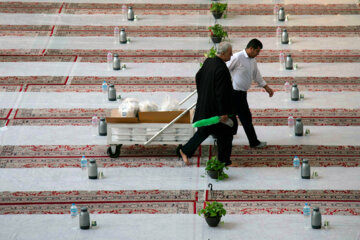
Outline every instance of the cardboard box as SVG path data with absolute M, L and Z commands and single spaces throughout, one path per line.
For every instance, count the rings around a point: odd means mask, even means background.
M 111 112 L 111 113 L 110 117 L 106 117 L 106 122 L 109 123 L 139 123 L 139 119 L 136 117 L 122 117 L 121 114 L 118 109 L 113 109 Z
M 140 112 L 138 113 L 139 117 L 139 121 L 142 123 L 168 123 L 170 122 L 183 112 L 185 110 L 181 110 L 177 111 L 169 111 L 149 112 Z M 186 114 L 179 119 L 176 123 L 191 123 L 191 119 L 190 114 L 188 111 Z
M 112 109 L 110 117 L 106 117 L 106 118 L 107 123 L 168 123 L 170 122 L 183 112 L 185 110 L 174 111 L 170 111 L 148 112 L 139 112 L 138 114 L 138 118 L 134 117 L 122 117 L 121 114 L 118 109 Z M 191 123 L 191 119 L 192 119 L 190 112 L 187 112 L 183 117 L 179 119 L 176 123 Z

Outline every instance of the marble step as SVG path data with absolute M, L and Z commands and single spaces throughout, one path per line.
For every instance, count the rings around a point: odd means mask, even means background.
M 79 3 L 108 4 L 127 4 L 132 3 L 146 4 L 150 3 L 146 0 L 119 0 L 121 1 L 115 0 L 65 0 L 61 2 L 67 3 L 71 3 L 75 4 Z M 357 4 L 356 0 L 286 0 L 285 4 L 296 4 L 300 5 L 317 4 L 325 5 L 330 4 Z M 209 4 L 207 0 L 179 0 L 175 2 L 170 0 L 153 0 L 152 3 L 157 4 L 170 4 L 174 5 L 181 4 Z M 274 2 L 270 2 L 266 0 L 228 0 L 229 5 L 230 4 L 270 4 L 274 3 L 279 4 L 284 3 L 284 1 L 278 0 Z M 38 3 L 49 3 L 53 4 L 59 2 L 56 0 L 23 0 L 19 1 L 9 0 L 4 0 L 3 3 L 14 3 L 12 2 L 31 3 L 35 2 Z M 58 4 L 59 7 L 62 4 Z
M 114 42 L 114 37 L 19 37 L 5 36 L 7 37 L 0 37 L 1 48 L 0 53 L 4 54 L 1 61 L 35 61 L 26 57 L 28 55 L 41 54 L 44 50 L 48 59 L 53 61 L 54 58 L 61 61 L 62 56 L 75 55 L 81 58 L 80 61 L 105 62 L 104 56 L 109 52 L 115 51 L 120 54 L 121 58 L 131 62 L 136 61 L 154 61 L 154 57 L 158 61 L 171 61 L 186 62 L 190 61 L 197 62 L 204 60 L 204 54 L 213 46 L 209 38 L 141 38 L 137 37 L 131 38 L 132 43 L 124 45 Z M 300 62 L 355 62 L 359 61 L 360 47 L 355 46 L 351 50 L 344 48 L 360 38 L 338 38 L 334 37 L 322 38 L 292 38 L 292 45 L 278 44 L 276 38 L 272 37 L 270 38 L 262 38 L 264 49 L 257 59 L 258 62 L 277 62 L 278 58 L 279 52 L 289 53 Z M 231 41 L 234 52 L 242 50 L 246 45 L 250 38 L 233 38 Z M 345 43 L 343 45 L 338 45 L 339 40 Z
M 101 108 L 110 109 L 116 109 L 121 105 L 121 100 L 117 101 L 112 101 L 104 100 L 104 95 L 100 92 L 84 92 L 86 93 L 77 92 L 0 92 L 0 108 L 41 109 L 74 109 L 78 108 L 89 109 L 97 109 Z M 346 109 L 351 110 L 360 108 L 360 95 L 356 92 L 308 92 L 302 91 L 302 86 L 299 86 L 301 94 L 304 94 L 304 100 L 296 101 L 290 101 L 290 94 L 283 91 L 275 93 L 273 97 L 269 98 L 268 94 L 264 92 L 250 92 L 248 98 L 249 105 L 251 109 L 277 109 L 281 110 L 302 109 Z M 119 92 L 122 99 L 131 98 L 136 98 L 140 102 L 143 100 L 148 100 L 157 104 L 160 109 L 164 100 L 168 97 L 179 102 L 186 98 L 192 92 L 126 92 L 128 93 Z M 197 96 L 196 94 L 180 106 L 182 109 L 186 109 L 196 102 Z M 328 103 L 329 99 L 333 99 L 333 103 L 330 107 Z M 353 101 L 349 102 L 347 101 L 350 97 Z M 298 113 L 295 117 L 301 117 Z
M 199 15 L 195 17 L 188 15 L 181 16 L 153 15 L 149 15 L 139 16 L 139 21 L 118 21 L 123 17 L 118 14 L 109 15 L 103 14 L 92 15 L 74 14 L 31 14 L 13 13 L 15 14 L 0 13 L 0 24 L 5 25 L 46 25 L 69 26 L 84 26 L 84 22 L 88 26 L 113 26 L 118 24 L 122 26 L 136 26 L 140 27 L 151 26 L 184 26 L 205 27 L 214 22 L 212 15 Z M 221 25 L 230 27 L 237 26 L 267 26 L 271 27 L 280 26 L 284 26 L 288 27 L 295 26 L 342 26 L 340 27 L 350 26 L 357 27 L 360 17 L 356 14 L 352 15 L 336 15 L 335 17 L 330 15 L 292 15 L 287 22 L 277 22 L 273 21 L 273 16 L 263 15 L 258 16 L 246 15 L 233 16 L 225 19 L 219 19 L 218 21 Z
M 204 219 L 194 214 L 182 215 L 169 214 L 163 215 L 139 215 L 91 214 L 91 219 L 97 221 L 98 227 L 87 231 L 80 230 L 78 226 L 78 218 L 72 219 L 66 215 L 1 215 L 0 217 L 6 230 L 0 233 L 4 239 L 11 239 L 15 234 L 18 238 L 35 239 L 46 239 L 50 233 L 54 240 L 67 238 L 68 239 L 75 238 L 98 239 L 100 238 L 113 239 L 125 238 L 130 240 L 155 239 L 163 240 L 171 238 L 175 240 L 182 239 L 237 239 L 240 231 L 242 239 L 266 238 L 277 239 L 307 239 L 311 240 L 322 239 L 355 239 L 359 237 L 358 227 L 359 221 L 357 216 L 327 216 L 323 219 L 330 221 L 330 229 L 312 230 L 308 222 L 301 215 L 228 215 L 223 218 L 224 223 L 215 228 L 210 228 L 206 223 Z M 54 223 L 49 226 L 49 222 Z M 17 223 L 25 223 L 20 225 Z
M 35 6 L 30 2 L 3 2 L 0 6 L 0 12 L 9 13 L 66 13 L 99 14 L 103 13 L 108 14 L 122 14 L 122 4 L 131 5 L 137 14 L 207 14 L 211 3 L 203 1 L 188 2 L 184 1 L 170 2 L 161 1 L 149 3 L 145 1 L 101 2 L 65 2 L 61 3 L 49 2 L 38 2 Z M 359 11 L 355 1 L 343 2 L 332 2 L 328 4 L 318 1 L 311 2 L 295 1 L 277 2 L 255 1 L 228 1 L 228 13 L 233 14 L 256 14 L 260 15 L 269 14 L 273 14 L 273 10 L 274 4 L 280 4 L 285 5 L 286 12 L 290 14 L 355 14 Z
M 134 190 L 138 191 L 151 190 L 204 190 L 208 189 L 208 183 L 212 183 L 214 190 L 304 190 L 308 191 L 319 190 L 333 190 L 360 191 L 360 168 L 356 167 L 342 168 L 338 167 L 324 168 L 314 167 L 310 170 L 318 172 L 318 177 L 313 179 L 301 179 L 300 173 L 300 169 L 288 168 L 231 168 L 225 171 L 230 177 L 220 182 L 210 178 L 205 172 L 205 168 L 189 167 L 187 168 L 101 168 L 99 170 L 103 171 L 105 177 L 103 179 L 91 180 L 87 178 L 87 171 L 84 171 L 79 168 L 44 168 L 0 169 L 1 175 L 0 179 L 3 184 L 0 188 L 0 192 L 37 191 L 93 191 L 100 190 L 104 191 L 127 190 Z M 232 199 L 239 199 L 234 191 Z M 356 199 L 356 195 L 353 195 L 352 199 Z M 60 180 L 62 184 L 58 184 Z

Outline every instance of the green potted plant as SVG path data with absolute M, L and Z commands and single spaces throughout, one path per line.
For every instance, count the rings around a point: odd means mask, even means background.
M 225 166 L 225 163 L 219 161 L 215 155 L 214 157 L 207 161 L 205 170 L 206 170 L 208 174 L 211 178 L 219 180 L 223 180 L 226 178 L 228 178 L 228 175 L 224 173 L 224 168 L 227 169 L 229 168 Z
M 214 44 L 219 43 L 228 36 L 227 32 L 223 29 L 222 25 L 218 24 L 216 24 L 213 26 L 208 27 L 208 28 L 210 32 L 210 36 Z
M 208 52 L 204 54 L 205 58 L 215 58 L 216 54 L 216 51 L 214 47 L 212 47 Z M 203 65 L 203 63 L 200 63 L 200 67 L 204 66 Z
M 200 210 L 199 215 L 199 216 L 203 215 L 207 223 L 210 227 L 216 227 L 219 223 L 221 219 L 221 217 L 226 215 L 226 211 L 223 207 L 223 204 L 222 204 L 215 201 L 211 203 L 207 202 L 206 201 L 206 206 L 205 208 Z
M 220 19 L 227 8 L 227 3 L 213 3 L 212 5 L 211 3 L 210 10 L 215 19 Z

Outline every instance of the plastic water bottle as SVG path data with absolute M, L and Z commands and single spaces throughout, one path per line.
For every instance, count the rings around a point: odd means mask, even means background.
M 92 118 L 92 134 L 93 136 L 97 136 L 97 132 L 98 124 L 99 120 L 97 116 L 94 114 Z
M 293 160 L 293 165 L 295 168 L 299 168 L 300 164 L 300 160 L 298 156 L 295 156 Z
M 107 68 L 110 72 L 112 69 L 112 61 L 113 57 L 111 52 L 108 52 L 107 57 Z
M 278 45 L 280 43 L 281 39 L 281 33 L 282 35 L 281 30 L 282 29 L 278 26 L 276 29 L 276 44 Z
M 284 68 L 285 56 L 283 52 L 280 52 L 279 56 L 280 70 L 284 70 Z
M 277 21 L 277 17 L 279 9 L 279 6 L 276 4 L 274 7 L 273 11 L 274 19 L 272 20 Z
M 76 203 L 72 203 L 72 205 L 70 209 L 71 218 L 72 217 L 76 217 L 78 214 L 78 209 L 76 205 L 74 204 Z
M 286 94 L 286 98 L 284 99 L 289 100 L 289 98 L 291 91 L 291 86 L 289 82 L 287 80 L 284 85 L 284 90 Z
M 107 101 L 107 91 L 108 87 L 106 81 L 104 80 L 102 84 L 102 88 L 103 100 L 106 101 Z
M 83 171 L 86 170 L 87 166 L 87 158 L 86 160 L 85 156 L 82 156 L 81 161 L 81 168 Z
M 116 27 L 114 29 L 114 39 L 115 43 L 118 43 L 119 39 L 119 32 L 120 34 L 119 29 L 120 28 Z
M 122 7 L 122 14 L 123 18 L 122 16 L 122 21 L 126 21 L 127 15 L 127 8 L 125 4 L 123 4 Z
M 305 205 L 303 209 L 303 213 L 304 217 L 308 218 L 309 216 L 310 218 L 311 211 L 310 206 L 309 208 L 308 203 L 305 203 Z
M 295 122 L 293 116 L 289 116 L 288 118 L 288 122 L 289 136 L 293 136 L 294 134 L 294 128 Z

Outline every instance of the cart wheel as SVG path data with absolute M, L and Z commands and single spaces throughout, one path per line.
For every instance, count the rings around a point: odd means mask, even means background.
M 112 158 L 116 158 L 120 156 L 120 155 L 122 144 L 119 145 L 113 146 L 108 147 L 107 152 L 108 155 Z M 115 149 L 112 148 L 116 147 L 115 148 Z

